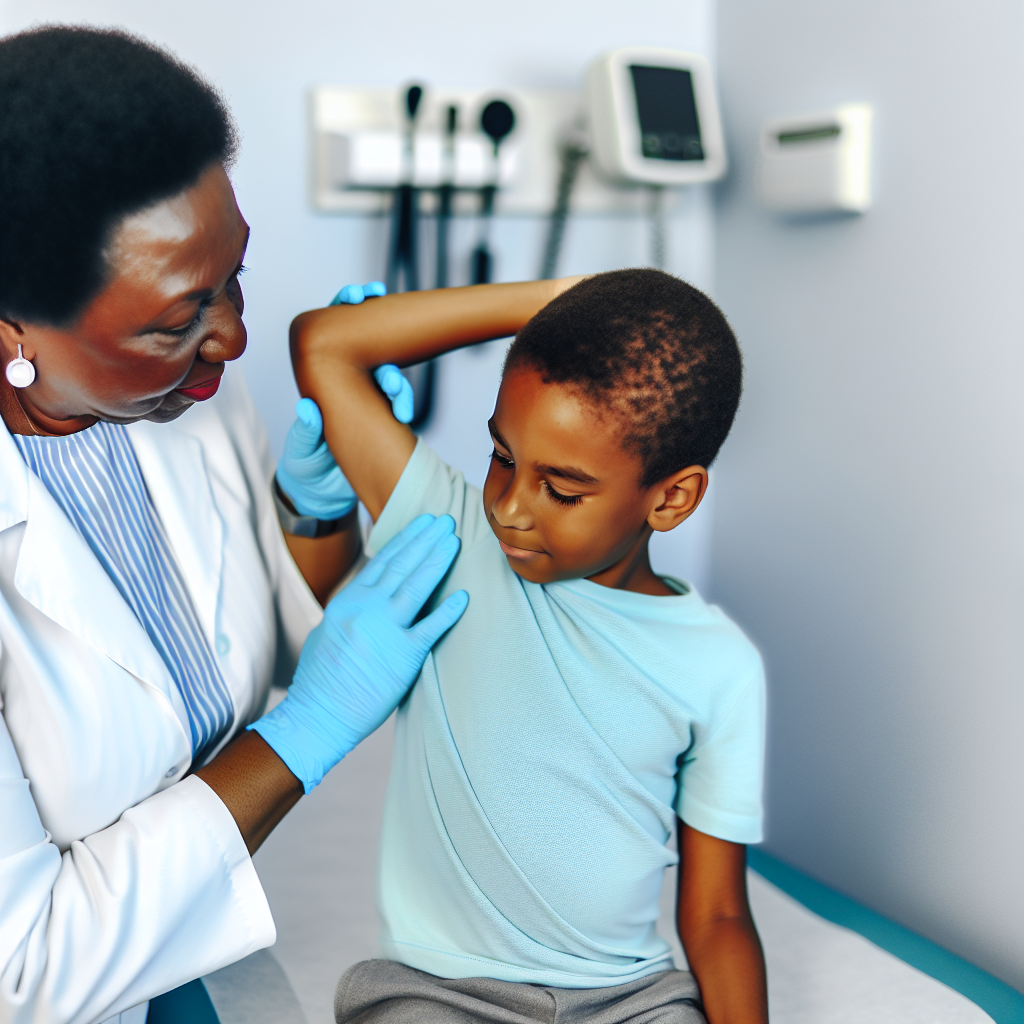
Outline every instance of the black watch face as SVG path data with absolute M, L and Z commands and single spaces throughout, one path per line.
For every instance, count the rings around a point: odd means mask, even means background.
M 642 157 L 649 159 L 680 161 L 704 160 L 704 156 L 691 73 L 684 69 L 639 65 L 630 65 L 641 132 Z

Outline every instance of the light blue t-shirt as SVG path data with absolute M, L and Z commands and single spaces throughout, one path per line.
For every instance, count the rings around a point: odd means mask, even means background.
M 420 441 L 369 539 L 374 552 L 421 512 L 453 515 L 463 548 L 438 595 L 466 589 L 471 601 L 463 618 L 432 651 L 410 696 L 398 711 L 395 750 L 382 830 L 378 886 L 384 956 L 444 978 L 483 977 L 561 987 L 591 988 L 622 984 L 672 966 L 670 949 L 655 931 L 664 869 L 678 860 L 667 846 L 677 814 L 694 829 L 741 844 L 760 840 L 765 678 L 759 654 L 736 625 L 688 587 L 678 596 L 654 596 L 616 590 L 582 579 L 543 585 L 526 582 L 510 569 L 486 520 L 481 494 Z

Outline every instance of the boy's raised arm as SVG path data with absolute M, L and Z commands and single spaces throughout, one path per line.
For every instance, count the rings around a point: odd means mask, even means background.
M 301 313 L 292 323 L 290 335 L 293 366 L 300 393 L 315 400 L 323 413 L 325 438 L 340 467 L 375 521 L 380 515 L 416 446 L 413 431 L 393 418 L 390 406 L 373 379 L 372 371 L 384 363 L 409 366 L 460 347 L 515 334 L 540 308 L 580 278 L 561 280 L 474 286 L 385 296 L 351 306 L 342 305 Z

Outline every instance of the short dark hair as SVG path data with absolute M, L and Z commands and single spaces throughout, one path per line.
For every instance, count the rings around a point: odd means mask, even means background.
M 689 465 L 710 466 L 730 430 L 738 406 L 742 387 L 742 362 L 737 341 L 723 314 L 709 298 L 694 287 L 666 273 L 651 269 L 626 269 L 592 276 L 567 290 L 536 314 L 519 332 L 506 357 L 505 372 L 525 364 L 538 370 L 545 382 L 569 385 L 621 416 L 625 424 L 623 447 L 639 456 L 643 465 L 640 486 L 645 488 Z
M 48 26 L 0 39 L 0 317 L 61 326 L 71 322 L 104 286 L 107 270 L 103 250 L 117 224 L 128 215 L 189 188 L 214 161 L 230 162 L 238 139 L 227 108 L 216 91 L 193 70 L 171 54 L 126 32 L 70 26 Z

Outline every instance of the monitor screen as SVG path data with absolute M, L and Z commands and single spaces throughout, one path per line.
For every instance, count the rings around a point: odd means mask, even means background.
M 645 158 L 669 160 L 703 160 L 704 156 L 691 75 L 690 71 L 674 68 L 630 65 L 641 131 L 642 154 Z

